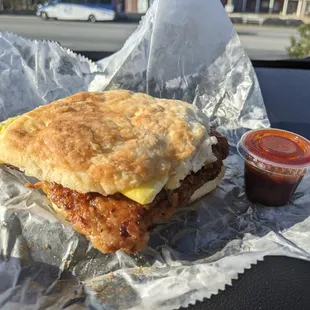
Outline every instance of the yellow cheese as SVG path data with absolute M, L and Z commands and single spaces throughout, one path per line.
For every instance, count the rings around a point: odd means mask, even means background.
M 165 177 L 159 180 L 152 180 L 135 188 L 130 189 L 122 191 L 121 193 L 125 196 L 143 205 L 151 203 L 159 192 L 160 192 L 167 182 L 169 177 Z
M 9 125 L 13 123 L 19 116 L 15 116 L 17 117 L 13 117 L 6 120 L 0 123 L 0 135 L 7 129 Z M 4 164 L 4 162 L 0 160 L 0 164 Z
M 13 117 L 6 120 L 0 123 L 0 134 L 2 134 L 7 127 L 15 121 L 19 116 L 15 116 L 17 117 Z

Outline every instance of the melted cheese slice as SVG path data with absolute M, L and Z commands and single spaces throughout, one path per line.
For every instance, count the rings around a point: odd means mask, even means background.
M 121 193 L 125 196 L 143 205 L 151 203 L 159 192 L 160 192 L 167 182 L 168 180 L 168 176 L 158 180 L 152 180 L 135 188 L 130 189 L 122 191 Z

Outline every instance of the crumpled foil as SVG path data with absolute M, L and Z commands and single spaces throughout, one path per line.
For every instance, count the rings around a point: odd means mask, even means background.
M 0 309 L 177 309 L 216 294 L 246 269 L 268 255 L 283 255 L 310 260 L 310 174 L 306 176 L 294 195 L 293 202 L 284 207 L 270 208 L 250 203 L 244 194 L 243 161 L 236 153 L 236 145 L 242 133 L 249 129 L 268 127 L 269 123 L 255 73 L 219 0 L 200 1 L 192 0 L 156 0 L 136 31 L 125 44 L 122 50 L 96 64 L 52 42 L 30 41 L 8 33 L 0 33 L 0 121 L 30 110 L 38 106 L 83 90 L 101 91 L 107 89 L 122 88 L 149 93 L 158 97 L 182 99 L 195 104 L 209 116 L 211 124 L 228 137 L 231 147 L 231 153 L 225 163 L 227 170 L 223 182 L 217 190 L 190 206 L 179 210 L 171 219 L 159 222 L 152 231 L 148 247 L 135 255 L 128 255 L 120 251 L 114 254 L 106 255 L 99 252 L 81 235 L 75 232 L 68 223 L 54 214 L 45 196 L 39 191 L 26 188 L 24 184 L 32 180 L 12 168 L 0 165 Z

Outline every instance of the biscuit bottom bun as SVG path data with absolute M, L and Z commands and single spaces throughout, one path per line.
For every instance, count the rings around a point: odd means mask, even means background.
M 221 184 L 223 178 L 225 174 L 225 169 L 223 166 L 220 173 L 214 180 L 210 181 L 206 182 L 206 183 L 194 192 L 190 199 L 190 203 L 194 203 L 197 200 L 210 193 L 214 190 L 215 190 L 218 185 Z

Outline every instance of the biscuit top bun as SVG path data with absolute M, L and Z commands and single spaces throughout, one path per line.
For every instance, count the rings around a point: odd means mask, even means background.
M 179 187 L 181 181 L 192 171 L 196 172 L 207 162 L 211 162 L 217 160 L 212 152 L 212 145 L 217 143 L 216 138 L 209 135 L 208 120 L 204 113 L 193 105 L 181 101 L 157 99 L 148 95 L 124 90 L 114 90 L 105 92 L 82 92 L 40 107 L 13 120 L 0 134 L 0 161 L 24 170 L 26 174 L 48 182 L 55 182 L 80 193 L 97 192 L 103 195 L 111 195 L 129 188 L 134 188 L 152 180 L 168 178 L 166 187 L 172 189 Z

